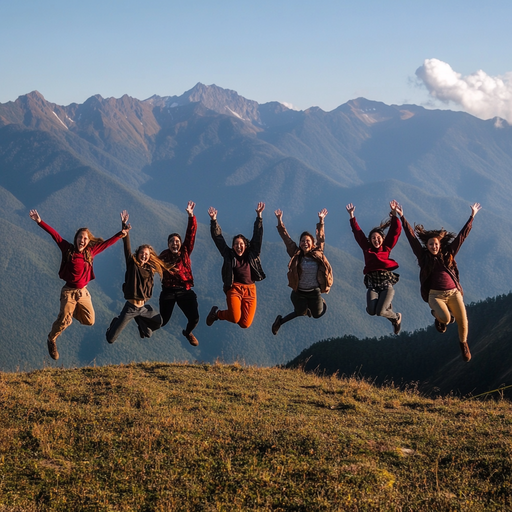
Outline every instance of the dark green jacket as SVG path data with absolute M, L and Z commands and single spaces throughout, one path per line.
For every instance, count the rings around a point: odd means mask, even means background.
M 221 228 L 216 220 L 211 220 L 210 230 L 212 238 L 216 246 L 224 260 L 222 268 L 222 278 L 224 292 L 231 288 L 234 282 L 233 271 L 235 264 L 235 253 L 231 247 L 227 245 L 223 236 Z M 253 235 L 244 255 L 247 258 L 250 265 L 252 280 L 256 282 L 266 278 L 261 265 L 260 256 L 263 234 L 263 225 L 261 217 L 257 217 L 254 224 Z

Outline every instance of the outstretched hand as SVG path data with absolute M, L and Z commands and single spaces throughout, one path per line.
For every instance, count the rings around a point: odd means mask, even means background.
M 262 211 L 265 209 L 265 203 L 263 202 L 259 202 L 257 207 L 256 210 L 257 215 L 261 218 Z
M 402 216 L 403 214 L 403 210 L 401 206 L 396 200 L 392 200 L 391 202 L 390 200 L 391 215 L 398 216 Z
M 216 209 L 213 207 L 209 207 L 208 211 L 209 217 L 210 215 L 211 220 L 216 220 L 217 216 L 217 209 Z
M 283 213 L 281 209 L 276 209 L 274 213 L 277 219 L 278 223 L 278 224 L 282 224 L 282 217 Z
M 475 204 L 471 205 L 472 215 L 470 216 L 474 217 L 482 207 L 481 207 L 480 203 L 473 203 Z
M 188 213 L 189 217 L 193 217 L 194 215 L 194 213 L 195 203 L 191 201 L 188 201 L 186 212 Z
M 322 224 L 325 218 L 325 217 L 328 213 L 327 209 L 323 208 L 318 214 L 319 219 Z
M 123 226 L 128 224 L 129 216 L 127 210 L 123 210 L 120 214 L 121 219 Z
M 346 205 L 346 209 L 350 216 L 350 218 L 354 218 L 354 212 L 356 207 L 351 203 L 350 203 Z
M 38 210 L 32 209 L 34 210 L 30 210 L 29 214 L 30 218 L 39 224 L 42 220 L 37 211 Z

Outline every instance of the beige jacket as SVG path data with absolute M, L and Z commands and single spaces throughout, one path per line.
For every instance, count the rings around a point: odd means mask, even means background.
M 316 260 L 318 264 L 318 269 L 317 278 L 320 285 L 320 289 L 322 293 L 328 293 L 333 283 L 333 277 L 332 268 L 323 252 L 325 242 L 324 223 L 318 223 L 316 227 L 316 238 L 315 247 L 307 254 Z M 287 252 L 291 259 L 288 265 L 288 286 L 297 291 L 301 274 L 302 251 L 296 243 L 292 240 L 283 224 L 277 226 L 277 229 L 286 246 Z

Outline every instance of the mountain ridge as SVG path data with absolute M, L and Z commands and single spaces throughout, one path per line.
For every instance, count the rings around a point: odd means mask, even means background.
M 2 231 L 12 248 L 23 245 L 26 253 L 19 262 L 10 256 L 0 275 L 4 285 L 0 305 L 33 321 L 21 331 L 14 325 L 15 317 L 0 320 L 9 347 L 24 333 L 30 368 L 41 367 L 44 356 L 44 335 L 56 312 L 59 284 L 54 268 L 42 278 L 31 264 L 34 259 L 56 262 L 55 247 L 45 243 L 43 253 L 35 250 L 43 237 L 27 216 L 33 207 L 58 230 L 70 234 L 85 222 L 101 235 L 119 230 L 119 210 L 129 209 L 136 239 L 162 250 L 169 233 L 184 230 L 186 201 L 195 200 L 199 227 L 197 245 L 192 260 L 202 319 L 214 304 L 223 306 L 220 261 L 209 235 L 208 206 L 219 208 L 219 221 L 227 237 L 239 232 L 250 234 L 258 201 L 265 201 L 263 263 L 268 279 L 258 284 L 259 304 L 254 325 L 246 332 L 225 323 L 208 329 L 202 321 L 197 329 L 200 345 L 195 351 L 183 344 L 181 312 L 175 311 L 171 324 L 142 346 L 130 327 L 118 346 L 101 346 L 104 326 L 122 307 L 123 264 L 119 248 L 113 247 L 98 259 L 98 280 L 91 285 L 99 324 L 86 330 L 74 325 L 62 337 L 64 359 L 83 366 L 94 359 L 100 364 L 158 358 L 240 361 L 269 365 L 283 363 L 319 339 L 348 335 L 364 338 L 389 333 L 389 322 L 365 315 L 362 255 L 352 235 L 344 205 L 354 202 L 358 221 L 366 233 L 388 215 L 390 198 L 401 201 L 408 221 L 457 231 L 468 218 L 470 202 L 481 202 L 484 208 L 457 259 L 468 302 L 509 292 L 512 278 L 512 224 L 508 216 L 512 165 L 512 141 L 510 125 L 482 121 L 461 112 L 431 111 L 415 106 L 390 106 L 359 97 L 327 113 L 316 107 L 294 112 L 275 101 L 260 105 L 229 90 L 199 85 L 183 94 L 182 103 L 171 108 L 161 97 L 140 101 L 125 95 L 119 99 L 94 96 L 82 103 L 59 107 L 35 92 L 0 107 L 0 186 Z M 304 229 L 313 230 L 321 208 L 330 210 L 326 222 L 326 254 L 335 271 L 335 284 L 326 299 L 329 309 L 323 320 L 296 319 L 274 337 L 269 330 L 276 314 L 291 310 L 286 279 L 288 257 L 276 230 L 272 211 L 281 208 L 288 231 L 295 239 Z M 418 295 L 418 268 L 404 237 L 393 251 L 401 276 L 393 306 L 404 313 L 404 330 L 412 331 L 431 323 L 430 312 Z M 33 291 L 32 305 L 19 292 L 15 275 L 23 273 L 24 288 Z M 0 360 L 4 368 L 13 368 L 11 353 L 0 347 Z M 152 302 L 158 302 L 158 284 Z

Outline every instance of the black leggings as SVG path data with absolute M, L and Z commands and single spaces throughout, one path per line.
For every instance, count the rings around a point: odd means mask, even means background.
M 163 321 L 162 326 L 166 325 L 169 321 L 172 315 L 176 302 L 185 315 L 188 321 L 185 331 L 186 334 L 190 334 L 197 325 L 199 321 L 199 315 L 197 297 L 193 290 L 170 288 L 168 289 L 162 289 L 159 299 L 160 312 Z
M 324 315 L 326 310 L 326 304 L 321 295 L 320 288 L 317 288 L 312 291 L 305 292 L 300 290 L 291 292 L 291 300 L 294 306 L 294 311 L 281 319 L 281 325 L 297 317 L 302 316 L 309 315 L 316 319 L 317 319 Z

